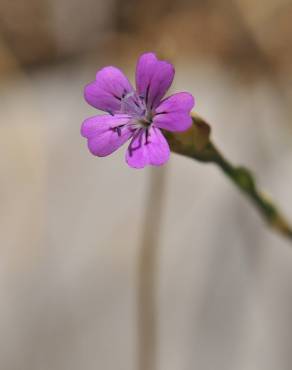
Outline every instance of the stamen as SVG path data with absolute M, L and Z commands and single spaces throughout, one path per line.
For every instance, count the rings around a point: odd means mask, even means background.
M 123 125 L 119 126 L 118 126 L 111 129 L 113 132 L 117 133 L 120 138 L 122 134 L 122 128 L 125 126 Z
M 134 103 L 139 109 L 140 107 L 139 103 L 135 100 L 134 99 Z
M 143 109 L 145 104 L 139 98 L 137 94 L 133 91 L 129 93 L 128 93 L 122 98 L 121 103 L 121 113 L 126 113 L 138 118 L 142 117 L 143 115 Z
M 145 135 L 146 139 L 145 141 L 145 145 L 147 145 L 151 142 L 148 140 L 150 136 L 150 133 L 148 127 L 145 131 Z
M 114 98 L 115 98 L 120 101 L 122 100 L 122 97 L 116 96 L 118 95 L 113 94 Z
M 166 111 L 161 112 L 155 113 L 155 115 L 160 115 L 169 113 Z
M 119 125 L 116 129 L 118 136 L 121 137 L 121 128 Z
M 146 90 L 146 94 L 145 99 L 147 105 L 148 101 L 149 95 L 148 97 L 149 93 L 150 85 L 149 83 Z

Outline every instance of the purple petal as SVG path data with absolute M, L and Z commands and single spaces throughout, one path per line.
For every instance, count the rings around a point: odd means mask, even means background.
M 140 129 L 137 133 L 133 138 L 130 144 L 126 154 L 126 160 L 129 166 L 136 168 L 142 168 L 147 165 L 151 165 L 158 166 L 163 165 L 169 159 L 170 151 L 168 144 L 166 140 L 160 130 L 152 126 L 148 131 L 144 129 Z
M 173 95 L 163 100 L 160 104 L 155 111 L 155 115 L 153 119 L 153 124 L 157 127 L 170 131 L 185 131 L 191 126 L 192 122 L 190 112 L 194 106 L 194 99 L 192 95 L 186 92 L 182 92 Z
M 169 88 L 173 80 L 175 71 L 173 65 L 165 61 L 161 61 L 157 59 L 155 53 L 146 53 L 141 55 L 137 63 L 136 72 L 136 85 L 139 95 L 143 97 L 146 101 L 147 107 L 151 109 L 156 107 L 165 94 Z
M 127 124 L 131 118 L 127 115 L 117 115 L 113 116 L 107 115 L 102 115 L 100 116 L 96 116 L 86 119 L 83 123 L 81 129 L 81 134 L 88 139 L 88 147 L 91 153 L 97 156 L 101 157 L 106 156 L 110 154 L 116 150 L 128 140 L 133 134 L 133 132 Z
M 85 99 L 89 104 L 98 109 L 108 112 L 115 113 L 119 112 L 121 105 L 121 98 L 128 93 L 133 91 L 133 88 L 128 80 L 125 76 L 122 71 L 117 68 L 112 66 L 109 66 L 104 68 L 97 72 L 96 76 L 96 80 L 90 83 L 85 87 L 84 94 Z

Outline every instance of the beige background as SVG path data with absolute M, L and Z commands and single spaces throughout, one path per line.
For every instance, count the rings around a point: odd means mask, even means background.
M 0 368 L 4 370 L 24 370 L 137 369 L 137 259 L 142 246 L 146 207 L 155 198 L 149 191 L 150 182 L 157 176 L 163 188 L 163 206 L 158 235 L 159 270 L 157 283 L 158 301 L 158 369 L 213 370 L 291 370 L 292 264 L 291 244 L 268 230 L 253 207 L 214 166 L 201 164 L 173 154 L 166 167 L 138 171 L 128 168 L 124 161 L 124 148 L 108 158 L 95 158 L 89 154 L 79 132 L 82 120 L 96 112 L 82 100 L 83 85 L 92 79 L 97 68 L 109 64 L 119 65 L 130 76 L 134 76 L 135 57 L 145 50 L 150 50 L 148 41 L 143 45 L 132 41 L 133 47 L 129 48 L 128 35 L 106 41 L 112 46 L 117 41 L 117 48 L 88 50 L 83 54 L 37 68 L 28 68 L 15 56 L 6 40 L 1 42 L 3 72 L 0 87 L 0 310 Z M 292 220 L 291 185 L 292 137 L 290 107 L 291 85 L 287 74 L 280 72 L 276 85 L 274 77 L 269 74 L 251 78 L 244 77 L 220 59 L 202 54 L 192 56 L 185 51 L 180 53 L 173 34 L 153 45 L 174 62 L 177 71 L 172 91 L 189 90 L 197 100 L 196 111 L 212 123 L 214 141 L 233 162 L 248 165 L 256 173 L 260 185 L 275 198 L 287 216 Z M 283 71 L 287 63 L 276 61 L 273 67 Z

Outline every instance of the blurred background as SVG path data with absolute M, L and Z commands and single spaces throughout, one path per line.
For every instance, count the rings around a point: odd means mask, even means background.
M 292 251 L 289 243 L 268 229 L 252 206 L 214 166 L 201 164 L 173 154 L 165 167 L 138 171 L 126 167 L 123 149 L 108 158 L 99 159 L 90 155 L 79 133 L 81 121 L 97 112 L 83 101 L 83 86 L 93 79 L 96 71 L 104 65 L 118 65 L 133 81 L 136 58 L 144 51 L 152 51 L 175 64 L 176 74 L 172 91 L 189 90 L 196 98 L 195 111 L 211 123 L 213 138 L 225 155 L 236 163 L 247 165 L 256 173 L 260 185 L 273 196 L 292 221 L 292 125 L 292 0 L 41 0 L 0 0 L 0 370 L 7 370 L 140 370 L 139 358 L 144 343 L 141 339 L 141 284 L 139 270 L 142 250 L 149 248 L 157 259 L 154 273 L 156 333 L 156 369 L 167 370 L 290 370 L 292 361 Z

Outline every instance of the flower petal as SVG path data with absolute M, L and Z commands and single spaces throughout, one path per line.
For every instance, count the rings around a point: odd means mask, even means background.
M 156 107 L 155 114 L 153 120 L 153 124 L 157 127 L 170 131 L 176 131 L 178 132 L 187 130 L 191 126 L 192 122 L 190 112 L 194 106 L 194 99 L 192 95 L 186 92 L 182 92 L 173 95 L 163 100 L 157 108 Z
M 133 134 L 133 132 L 127 124 L 131 118 L 127 115 L 117 115 L 113 116 L 107 115 L 102 115 L 100 116 L 96 116 L 86 119 L 83 123 L 81 129 L 81 134 L 88 139 L 88 147 L 91 153 L 97 156 L 101 157 L 106 156 L 110 154 L 116 150 L 128 140 Z
M 166 140 L 161 132 L 158 128 L 151 127 L 148 131 L 144 129 L 140 129 L 137 133 L 133 138 L 130 144 L 126 154 L 126 160 L 129 166 L 136 168 L 143 168 L 147 165 L 151 165 L 158 166 L 163 165 L 169 159 L 170 151 L 168 144 Z
M 173 80 L 175 71 L 173 65 L 165 61 L 159 61 L 154 53 L 146 53 L 141 55 L 137 63 L 136 72 L 136 87 L 139 95 L 146 99 L 145 100 L 148 108 L 152 109 L 156 107 L 165 94 L 169 88 Z
M 96 80 L 92 82 L 85 86 L 84 93 L 85 100 L 91 105 L 96 108 L 107 112 L 116 113 L 120 111 L 121 105 L 121 99 L 127 94 L 133 91 L 133 88 L 128 80 L 125 76 L 122 71 L 117 68 L 112 66 L 104 67 L 104 68 L 97 72 L 96 76 Z

